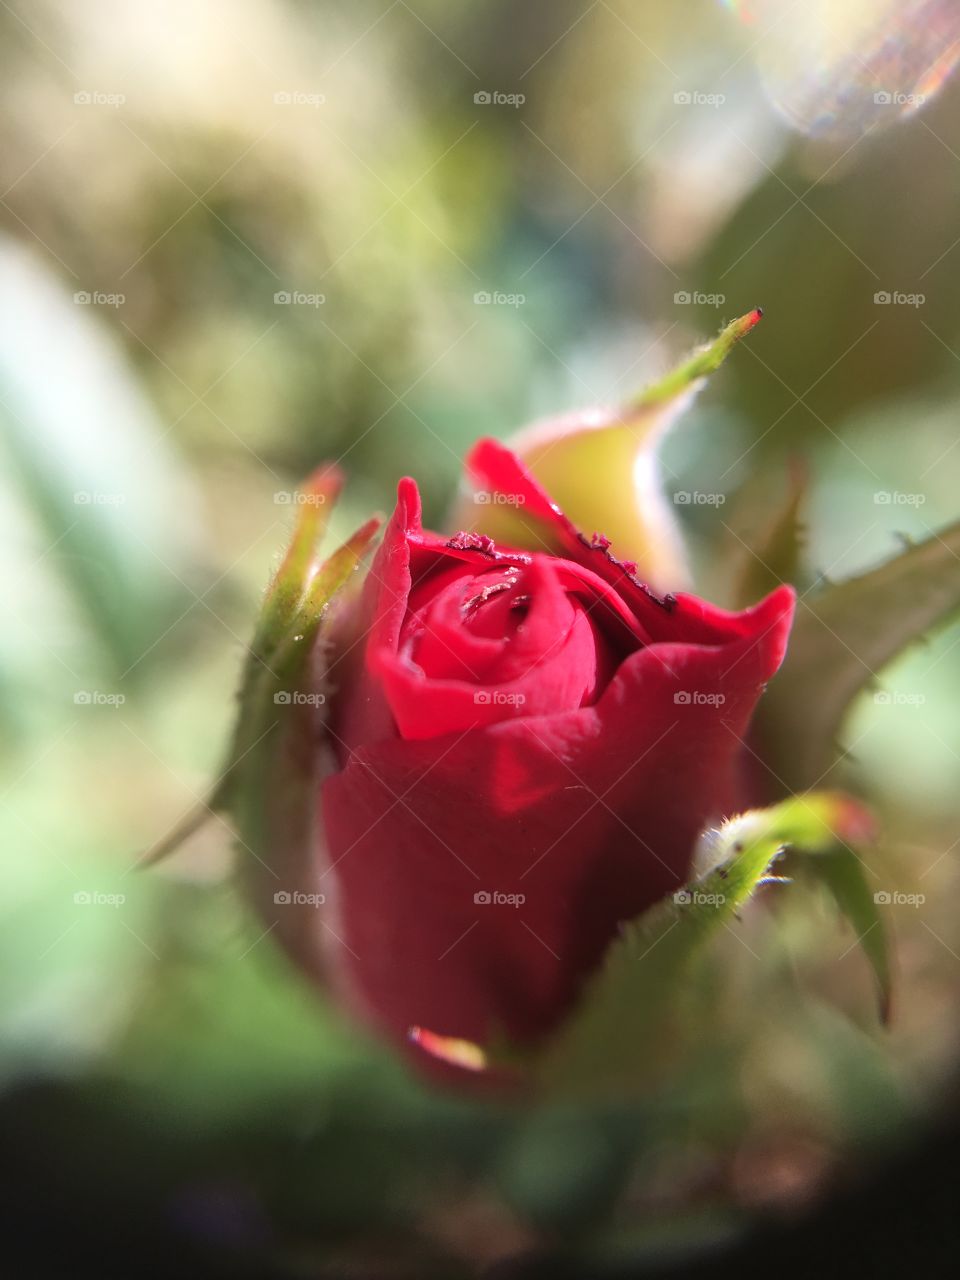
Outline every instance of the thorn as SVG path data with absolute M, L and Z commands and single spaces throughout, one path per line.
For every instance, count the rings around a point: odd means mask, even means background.
M 207 801 L 199 804 L 169 833 L 151 846 L 139 857 L 134 865 L 139 870 L 152 867 L 173 853 L 191 836 L 201 829 L 215 815 L 219 802 L 217 792 Z

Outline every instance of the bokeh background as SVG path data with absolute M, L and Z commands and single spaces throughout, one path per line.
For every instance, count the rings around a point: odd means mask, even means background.
M 0 831 L 0 1071 L 19 1125 L 35 1126 L 38 1167 L 57 1163 L 70 1190 L 102 1181 L 137 1207 L 154 1193 L 135 1156 L 169 1173 L 164 1212 L 193 1241 L 251 1248 L 288 1230 L 340 1247 L 389 1229 L 456 1258 L 519 1247 L 542 1223 L 594 1202 L 572 1170 L 591 1163 L 561 1124 L 481 1155 L 454 1103 L 437 1115 L 401 1071 L 322 1016 L 229 893 L 230 835 L 215 822 L 170 866 L 148 876 L 133 870 L 139 854 L 195 805 L 219 765 L 251 618 L 291 523 L 291 492 L 317 461 L 339 459 L 351 480 L 334 532 L 389 504 L 399 474 L 416 474 L 440 523 L 468 443 L 556 410 L 622 400 L 729 319 L 762 304 L 766 319 L 719 374 L 663 451 L 665 489 L 724 498 L 677 505 L 705 595 L 729 604 L 736 567 L 785 494 L 792 457 L 809 468 L 809 572 L 839 580 L 960 516 L 960 205 L 960 89 L 950 79 L 960 27 L 953 3 L 825 4 L 535 0 L 470 4 L 463 0 L 201 0 L 11 0 L 0 7 L 0 523 L 6 587 L 0 654 L 5 792 Z M 795 1204 L 811 1194 L 840 1159 L 938 1105 L 957 1056 L 960 966 L 957 912 L 960 630 L 950 626 L 904 657 L 857 706 L 846 728 L 849 778 L 881 811 L 887 834 L 876 855 L 877 884 L 924 900 L 887 909 L 900 971 L 896 1021 L 879 1032 L 855 943 L 825 908 L 751 920 L 721 947 L 731 981 L 696 1088 L 723 1097 L 686 1145 L 647 1156 L 634 1203 L 652 1210 Z M 394 1172 L 444 1144 L 496 1173 L 523 1226 L 491 1245 L 487 1191 L 467 1214 L 448 1197 L 425 1229 L 419 1184 L 397 1197 Z M 301 1143 L 292 1195 L 290 1152 L 273 1124 L 269 1159 L 258 1119 L 279 1104 Z M 598 1183 L 609 1177 L 611 1142 L 591 1134 Z M 771 996 L 758 1026 L 756 952 Z M 362 1113 L 360 1138 L 341 1116 Z

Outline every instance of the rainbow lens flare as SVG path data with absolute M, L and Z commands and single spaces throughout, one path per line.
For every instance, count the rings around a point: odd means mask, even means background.
M 960 61 L 960 4 L 955 0 L 799 0 L 724 0 L 725 4 L 749 30 L 751 50 L 770 100 L 792 127 L 808 135 L 852 142 L 867 132 L 889 125 L 923 107 L 937 95 Z

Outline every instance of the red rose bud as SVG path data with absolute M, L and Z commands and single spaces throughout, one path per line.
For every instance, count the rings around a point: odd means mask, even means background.
M 423 1046 L 486 1045 L 499 1036 L 516 1045 L 538 1040 L 563 1018 L 621 924 L 685 882 L 698 832 L 710 818 L 730 810 L 745 732 L 758 697 L 783 658 L 793 611 L 793 590 L 782 587 L 752 609 L 731 614 L 690 595 L 660 597 L 644 586 L 602 538 L 587 539 L 568 521 L 513 453 L 489 439 L 475 446 L 467 467 L 491 494 L 520 495 L 525 509 L 548 529 L 553 551 L 521 551 L 472 532 L 443 537 L 422 529 L 418 489 L 410 478 L 400 482 L 398 503 L 346 628 L 343 617 L 328 679 L 336 689 L 328 731 L 338 765 L 322 784 L 323 868 L 315 878 L 332 907 L 322 924 L 329 957 L 344 998 L 387 1035 Z
M 397 506 L 360 590 L 349 583 L 376 529 L 371 521 L 324 563 L 315 552 L 340 477 L 332 468 L 317 472 L 302 496 L 293 542 L 266 599 L 247 666 L 233 748 L 211 804 L 232 811 L 250 892 L 270 930 L 306 972 L 332 986 L 350 1009 L 417 1056 L 480 1072 L 498 1044 L 522 1048 L 551 1032 L 570 1010 L 621 925 L 688 881 L 697 835 L 707 823 L 743 806 L 736 791 L 745 752 L 742 742 L 759 696 L 783 659 L 795 601 L 784 586 L 751 609 L 731 614 L 688 594 L 660 595 L 645 584 L 654 555 L 638 508 L 610 535 L 623 513 L 584 463 L 579 476 L 598 517 L 582 533 L 516 453 L 488 439 L 473 448 L 465 469 L 486 513 L 512 516 L 517 539 L 474 529 L 445 536 L 423 530 L 419 492 L 411 478 L 400 483 Z M 675 406 L 756 320 L 753 315 L 734 325 L 639 401 L 635 421 Z M 623 421 L 615 429 L 590 433 L 589 447 L 612 445 L 607 463 L 622 461 Z M 579 478 L 565 437 L 555 444 L 567 487 Z M 638 529 L 645 567 L 635 565 Z

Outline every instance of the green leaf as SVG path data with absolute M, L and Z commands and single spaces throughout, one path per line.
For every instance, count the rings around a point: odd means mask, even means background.
M 801 598 L 785 663 L 759 706 L 755 724 L 760 753 L 785 791 L 803 790 L 819 785 L 835 762 L 841 723 L 855 696 L 876 677 L 880 669 L 912 643 L 960 609 L 960 521 L 868 573 Z
M 144 856 L 144 866 L 160 860 L 177 847 L 217 809 L 230 812 L 245 859 L 244 869 L 258 878 L 279 876 L 278 866 L 309 864 L 316 836 L 315 795 L 322 754 L 317 748 L 317 724 L 323 717 L 326 662 L 319 634 L 330 604 L 355 571 L 380 525 L 379 517 L 369 520 L 322 564 L 318 558 L 318 544 L 325 531 L 330 506 L 340 488 L 340 475 L 334 468 L 324 467 L 313 473 L 298 496 L 297 521 L 286 555 L 266 594 L 241 678 L 239 709 L 226 762 L 210 794 L 173 832 Z
M 301 606 L 269 637 L 270 651 L 267 661 L 251 654 L 229 763 L 214 802 L 230 811 L 241 848 L 241 868 L 254 889 L 254 900 L 264 904 L 274 892 L 296 890 L 320 894 L 319 863 L 314 854 L 318 840 L 316 799 L 326 755 L 318 745 L 318 725 L 324 719 L 326 660 L 317 636 L 331 600 L 354 572 L 380 523 L 371 519 L 311 577 Z M 283 924 L 291 926 L 290 938 L 303 936 L 308 947 L 316 946 L 316 931 L 310 918 L 316 910 L 307 902 L 301 908 L 287 907 Z
M 857 802 L 840 793 L 812 793 L 792 798 L 767 810 L 750 811 L 723 824 L 707 841 L 712 870 L 698 882 L 664 900 L 629 925 L 609 951 L 603 968 L 586 992 L 579 1009 L 563 1027 L 533 1069 L 549 1090 L 618 1092 L 647 1086 L 655 1082 L 675 1042 L 673 1016 L 682 999 L 690 966 L 708 941 L 733 922 L 761 885 L 769 881 L 775 860 L 788 845 L 803 854 L 828 854 L 846 842 L 857 841 L 869 834 L 873 825 Z M 848 896 L 856 911 L 862 910 L 862 900 L 851 892 Z
M 298 493 L 298 516 L 287 552 L 266 594 L 251 649 L 257 657 L 264 658 L 282 639 L 285 631 L 301 607 L 312 575 L 316 573 L 317 549 L 325 533 L 331 511 L 342 486 L 342 476 L 335 467 L 321 466 L 310 475 Z
M 194 600 L 187 585 L 197 573 L 201 551 L 196 494 L 165 440 L 167 432 L 138 387 L 115 340 L 93 306 L 78 305 L 38 258 L 8 240 L 0 240 L 0 418 L 0 492 L 3 506 L 22 509 L 24 524 L 35 544 L 29 569 L 19 568 L 17 612 L 36 621 L 35 630 L 49 639 L 50 601 L 32 579 L 54 578 L 87 626 L 97 648 L 119 674 L 146 675 L 150 665 L 140 661 Z
M 862 861 L 851 848 L 843 846 L 807 864 L 811 874 L 821 882 L 832 896 L 841 912 L 853 927 L 860 947 L 870 964 L 876 981 L 881 1021 L 887 1022 L 890 1014 L 891 974 L 886 933 L 881 922 L 874 896 L 865 876 Z

